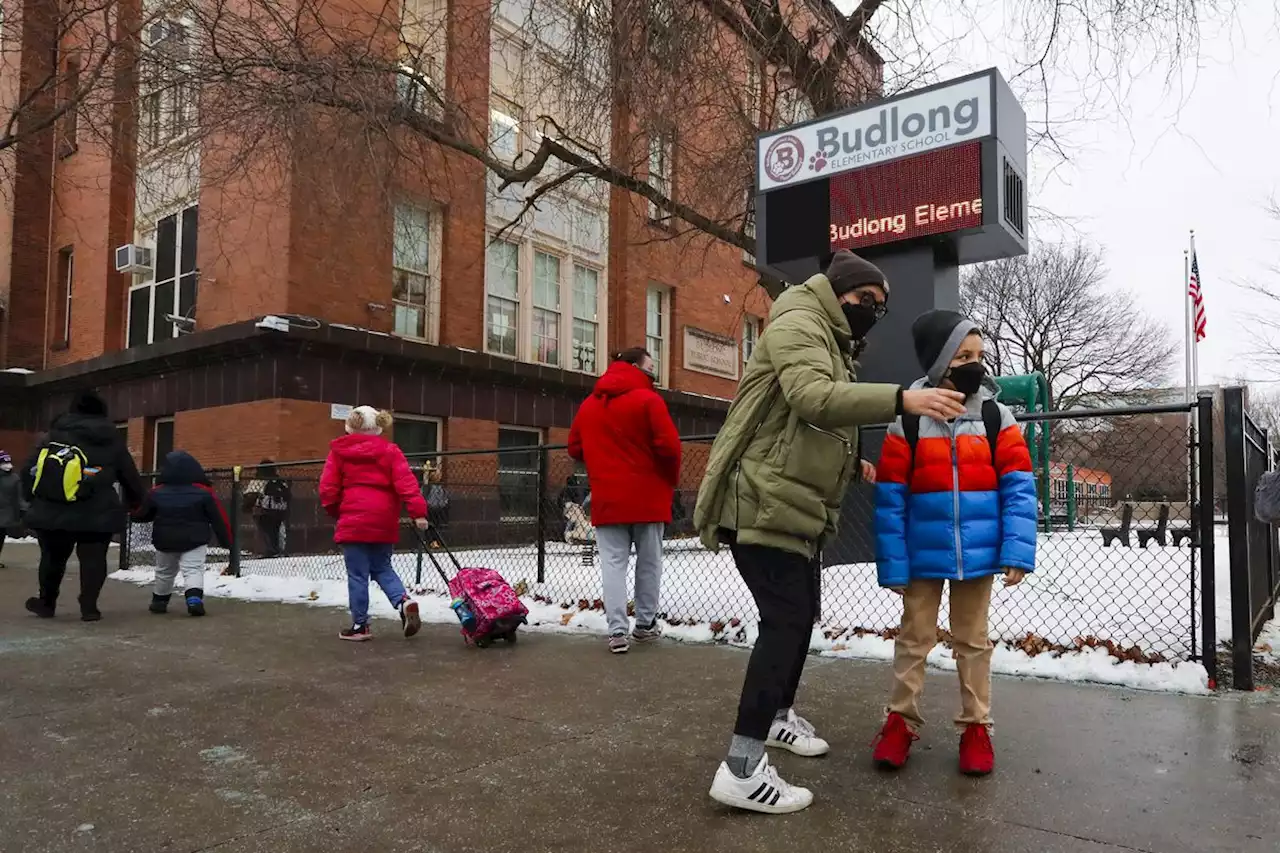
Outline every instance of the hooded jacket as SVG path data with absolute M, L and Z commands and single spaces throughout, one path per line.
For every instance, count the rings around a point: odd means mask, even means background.
M 735 531 L 738 543 L 776 548 L 813 558 L 823 539 L 834 535 L 845 490 L 858 469 L 858 425 L 889 422 L 895 415 L 898 385 L 857 383 L 851 352 L 851 331 L 827 276 L 818 274 L 801 285 L 789 287 L 775 302 L 768 323 L 745 369 L 738 391 L 712 448 L 694 512 L 694 524 L 706 548 L 717 549 L 721 530 Z
M 143 522 L 152 522 L 152 541 L 156 551 L 164 553 L 184 553 L 209 544 L 214 537 L 223 548 L 230 548 L 232 540 L 231 529 L 225 510 L 212 489 L 206 473 L 199 462 L 186 451 L 176 450 L 167 454 L 157 478 L 157 484 L 148 495 L 136 519 Z
M 125 508 L 114 486 L 118 483 L 129 506 L 138 506 L 146 494 L 134 461 L 114 424 L 104 415 L 71 411 L 58 417 L 53 423 L 44 441 L 40 442 L 21 470 L 25 497 L 32 502 L 25 521 L 28 527 L 38 531 L 62 531 L 84 534 L 114 534 L 124 531 L 126 520 Z M 40 450 L 48 441 L 77 446 L 84 452 L 89 467 L 99 469 L 86 484 L 82 498 L 72 503 L 55 503 L 32 495 L 34 472 Z
M 428 509 L 419 484 L 399 447 L 380 435 L 353 433 L 334 439 L 323 469 L 319 489 L 321 503 L 327 512 L 337 519 L 334 540 L 338 543 L 395 543 L 399 541 L 402 504 L 412 518 L 427 518 Z
M 14 470 L 0 472 L 0 532 L 19 525 L 27 509 L 27 505 L 22 493 L 22 486 L 19 474 Z
M 878 580 L 883 587 L 904 587 L 913 579 L 965 580 L 999 573 L 1006 567 L 1034 571 L 1037 537 L 1037 492 L 1026 442 L 1009 408 L 1000 404 L 1002 420 L 993 459 L 981 413 L 982 401 L 998 397 L 999 387 L 988 376 L 980 390 L 966 401 L 966 413 L 950 423 L 922 416 L 914 455 L 905 437 L 900 417 L 889 427 L 877 472 L 875 521 Z M 914 383 L 912 388 L 933 387 L 927 376 Z
M 673 493 L 679 481 L 682 449 L 680 439 L 664 401 L 653 388 L 653 381 L 635 365 L 615 360 L 597 382 L 592 393 L 580 407 L 570 430 L 568 453 L 586 464 L 591 496 L 591 521 L 594 526 L 651 523 L 670 523 Z

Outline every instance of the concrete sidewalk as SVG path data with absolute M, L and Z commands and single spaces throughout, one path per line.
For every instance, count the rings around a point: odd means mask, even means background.
M 81 624 L 75 605 L 78 578 L 69 575 L 59 618 L 43 622 L 23 612 L 23 600 L 35 591 L 33 548 L 9 545 L 0 575 L 0 851 L 263 851 L 449 851 L 816 851 L 1022 853 L 1137 851 L 1268 851 L 1280 846 L 1280 704 L 1260 698 L 1188 698 L 1001 678 L 996 685 L 998 771 L 992 778 L 971 781 L 955 773 L 955 740 L 948 725 L 931 726 L 903 773 L 883 777 L 870 766 L 868 744 L 878 727 L 889 672 L 884 665 L 813 658 L 807 671 L 801 708 L 834 744 L 828 759 L 776 758 L 785 778 L 815 789 L 817 804 L 794 817 L 767 817 L 728 812 L 705 796 L 727 741 L 746 654 L 729 648 L 664 643 L 612 658 L 598 639 L 527 633 L 516 647 L 465 649 L 455 630 L 430 626 L 411 642 L 398 637 L 395 623 L 378 622 L 373 643 L 347 644 L 335 638 L 346 614 L 309 607 L 210 600 L 206 619 L 148 614 L 146 590 L 108 582 L 100 624 Z M 926 712 L 941 724 L 956 696 L 952 675 L 931 674 Z

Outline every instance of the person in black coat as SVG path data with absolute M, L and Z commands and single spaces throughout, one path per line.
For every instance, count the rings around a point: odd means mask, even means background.
M 232 542 L 231 528 L 225 510 L 213 492 L 210 481 L 198 460 L 185 451 L 176 450 L 167 454 L 157 480 L 157 486 L 151 490 L 136 517 L 139 522 L 152 522 L 152 541 L 156 551 L 156 567 L 151 613 L 166 613 L 179 569 L 183 575 L 188 613 L 193 616 L 204 616 L 203 581 L 209 541 L 214 538 L 225 548 L 230 549 Z
M 25 498 L 30 502 L 25 524 L 35 533 L 40 544 L 39 595 L 26 600 L 26 609 L 41 618 L 53 618 L 66 566 L 73 552 L 78 556 L 81 591 L 79 601 L 83 621 L 99 621 L 98 599 L 107 574 L 107 554 L 112 537 L 126 528 L 126 509 L 115 487 L 118 483 L 124 499 L 132 508 L 140 505 L 145 493 L 134 461 L 114 424 L 108 419 L 106 402 L 91 390 L 76 395 L 69 412 L 56 417 L 47 435 L 21 470 Z M 87 462 L 79 496 L 72 502 L 58 501 L 34 494 L 36 469 L 42 451 L 50 442 L 73 446 L 82 451 Z
M 0 552 L 2 552 L 5 541 L 11 530 L 16 530 L 20 527 L 27 508 L 22 492 L 21 478 L 13 469 L 12 459 L 7 452 L 0 450 Z M 0 561 L 0 569 L 5 568 L 5 564 Z
M 255 478 L 247 484 L 244 494 L 244 508 L 252 515 L 264 546 L 263 556 L 270 558 L 286 556 L 288 519 L 292 500 L 291 483 L 281 478 L 273 461 L 264 457 L 257 468 Z

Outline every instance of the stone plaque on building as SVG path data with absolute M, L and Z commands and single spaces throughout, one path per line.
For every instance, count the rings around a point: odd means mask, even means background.
M 738 343 L 735 339 L 685 325 L 683 357 L 685 369 L 704 373 L 734 380 L 738 380 L 740 359 L 738 352 Z

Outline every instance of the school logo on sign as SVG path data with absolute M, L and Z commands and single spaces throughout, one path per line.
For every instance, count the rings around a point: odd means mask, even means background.
M 764 167 L 767 176 L 773 181 L 781 183 L 791 180 L 802 168 L 804 161 L 804 146 L 800 139 L 793 135 L 788 134 L 775 139 L 766 151 Z

